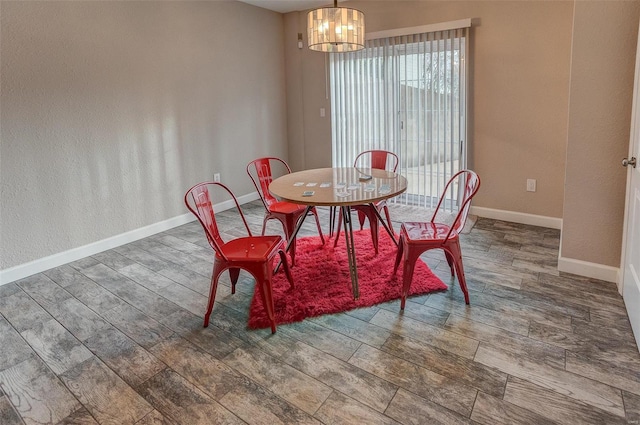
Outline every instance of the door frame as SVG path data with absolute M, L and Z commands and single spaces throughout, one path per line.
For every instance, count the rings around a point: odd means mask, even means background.
M 632 235 L 631 210 L 633 207 L 632 179 L 635 168 L 627 169 L 624 216 L 622 241 L 621 262 L 618 279 L 618 291 L 624 298 L 625 288 L 624 288 L 627 270 L 627 265 L 631 260 L 627 257 L 631 255 L 627 250 L 627 245 Z M 633 156 L 640 157 L 640 152 L 634 152 L 636 145 L 640 146 L 640 124 L 639 120 L 640 114 L 640 24 L 639 31 L 635 65 L 634 84 L 632 110 L 629 145 L 627 156 L 629 159 Z M 640 350 L 640 329 L 633 329 L 633 323 L 632 327 L 637 344 Z M 628 313 L 629 309 L 625 301 L 625 307 Z
M 627 254 L 626 250 L 627 240 L 630 234 L 630 222 L 631 194 L 631 182 L 632 172 L 627 170 L 623 227 L 622 243 L 621 260 L 618 279 L 618 291 L 621 296 L 623 292 L 625 268 Z M 638 43 L 635 63 L 634 90 L 632 104 L 632 111 L 630 127 L 630 134 L 629 145 L 627 155 L 629 158 L 633 154 L 634 144 L 634 139 L 639 136 L 637 133 L 639 124 L 636 119 L 638 113 L 636 108 L 640 107 L 639 103 L 640 92 L 640 28 L 639 26 Z

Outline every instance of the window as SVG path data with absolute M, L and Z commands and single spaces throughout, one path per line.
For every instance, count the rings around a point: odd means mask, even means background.
M 408 178 L 408 191 L 394 200 L 401 203 L 434 207 L 444 186 L 451 176 L 466 166 L 466 105 L 467 91 L 465 62 L 469 27 L 459 28 L 397 36 L 388 36 L 367 40 L 365 49 L 356 52 L 331 55 L 330 69 L 332 114 L 333 166 L 351 166 L 357 153 L 370 149 L 385 149 L 396 153 L 399 158 L 398 172 Z M 450 207 L 454 210 L 457 194 L 452 193 Z

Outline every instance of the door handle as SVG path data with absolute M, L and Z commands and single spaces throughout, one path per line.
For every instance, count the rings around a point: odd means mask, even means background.
M 636 162 L 637 162 L 635 157 L 631 157 L 629 160 L 629 158 L 625 158 L 622 160 L 622 164 L 625 168 L 626 167 L 629 165 L 631 165 L 634 169 L 636 166 Z

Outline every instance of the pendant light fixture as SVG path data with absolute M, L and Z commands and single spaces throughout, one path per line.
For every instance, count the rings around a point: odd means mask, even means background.
M 356 51 L 364 48 L 365 24 L 364 13 L 356 9 L 340 7 L 337 6 L 337 0 L 334 0 L 334 7 L 326 7 L 313 10 L 308 13 L 308 43 L 309 49 L 324 52 L 345 52 Z

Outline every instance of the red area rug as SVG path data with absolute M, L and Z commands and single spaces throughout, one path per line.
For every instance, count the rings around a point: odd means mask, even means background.
M 337 246 L 333 248 L 334 240 L 325 238 L 325 246 L 321 244 L 319 237 L 307 237 L 297 239 L 296 265 L 291 269 L 295 286 L 292 290 L 281 269 L 274 277 L 273 289 L 276 323 L 281 324 L 301 321 L 305 318 L 341 312 L 372 305 L 400 298 L 402 283 L 402 263 L 396 276 L 392 276 L 393 268 L 397 249 L 386 232 L 382 228 L 379 237 L 379 254 L 375 256 L 369 230 L 354 231 L 354 238 L 356 250 L 360 297 L 357 301 L 353 299 L 351 282 L 343 233 Z M 419 260 L 416 264 L 410 294 L 414 295 L 446 290 L 447 286 L 435 276 L 423 261 Z M 270 327 L 257 287 L 249 311 L 248 327 L 253 329 Z

